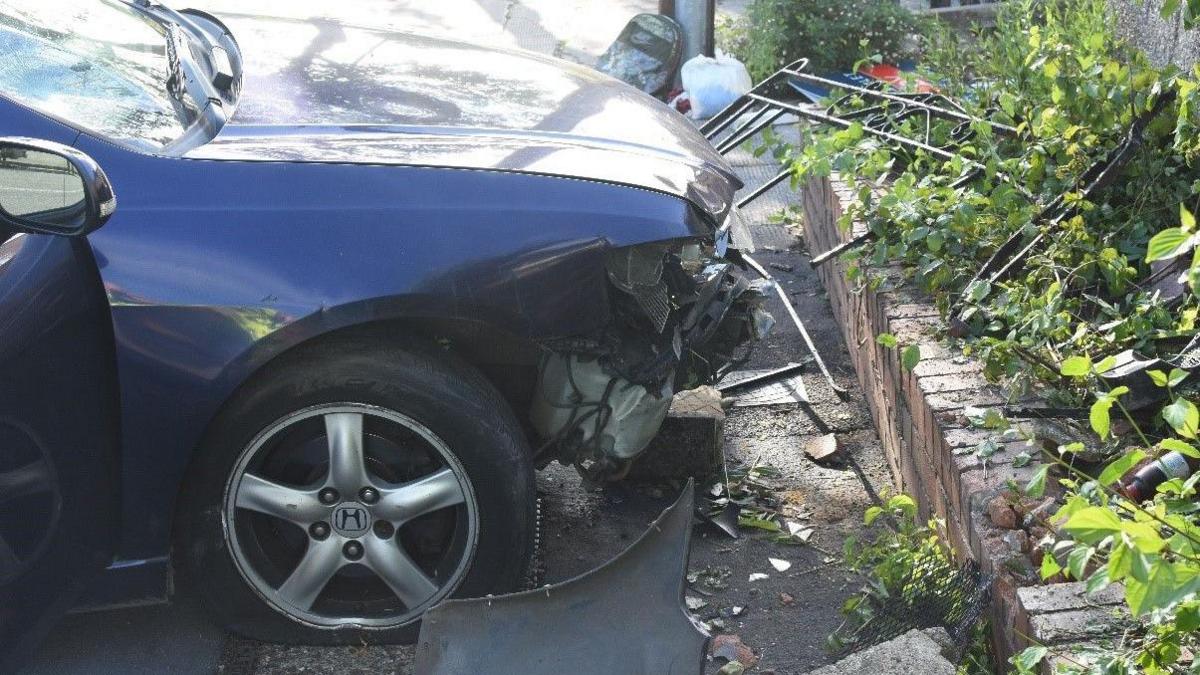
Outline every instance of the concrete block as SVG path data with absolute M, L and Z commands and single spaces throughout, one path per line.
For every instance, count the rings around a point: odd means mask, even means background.
M 808 675 L 859 675 L 865 673 L 876 675 L 954 675 L 955 667 L 944 655 L 945 648 L 942 643 L 922 631 L 915 629 L 899 637 L 853 654 L 831 665 L 809 671 Z

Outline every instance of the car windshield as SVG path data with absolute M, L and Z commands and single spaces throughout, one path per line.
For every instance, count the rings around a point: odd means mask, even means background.
M 13 100 L 104 136 L 142 149 L 157 150 L 181 137 L 196 116 L 195 112 L 170 95 L 166 83 L 170 71 L 167 47 L 167 31 L 160 23 L 118 0 L 55 0 L 51 2 L 28 2 L 24 0 L 0 0 L 0 93 Z

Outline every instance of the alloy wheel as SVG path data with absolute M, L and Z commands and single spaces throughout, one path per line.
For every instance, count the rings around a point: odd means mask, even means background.
M 56 531 L 62 507 L 62 498 L 56 473 L 48 456 L 30 432 L 9 423 L 0 423 L 0 528 L 0 584 L 12 580 L 36 563 L 50 544 Z
M 353 626 L 384 629 L 408 624 L 455 589 L 469 568 L 478 533 L 478 507 L 464 469 L 445 443 L 423 425 L 398 412 L 364 404 L 344 403 L 311 407 L 286 416 L 262 431 L 243 451 L 227 483 L 223 518 L 224 532 L 238 572 L 264 601 L 287 616 L 312 626 L 330 628 Z

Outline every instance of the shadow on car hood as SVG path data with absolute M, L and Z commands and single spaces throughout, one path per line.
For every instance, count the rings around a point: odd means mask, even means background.
M 347 26 L 326 20 L 307 21 L 222 15 L 241 47 L 244 69 L 242 92 L 231 119 L 214 140 L 187 153 L 188 158 L 400 164 L 532 172 L 620 183 L 667 192 L 690 200 L 715 217 L 723 217 L 741 181 L 689 121 L 642 92 L 590 69 L 532 53 L 471 45 L 444 39 Z

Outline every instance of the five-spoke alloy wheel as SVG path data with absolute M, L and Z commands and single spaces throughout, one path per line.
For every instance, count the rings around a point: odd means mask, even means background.
M 267 428 L 245 451 L 228 485 L 224 526 L 235 561 L 243 577 L 264 600 L 289 615 L 318 626 L 360 625 L 381 626 L 404 624 L 452 591 L 463 576 L 473 553 L 478 525 L 477 506 L 463 467 L 442 441 L 421 424 L 401 414 L 369 405 L 347 403 L 315 406 L 289 415 Z
M 316 644 L 413 641 L 425 611 L 447 597 L 474 597 L 517 590 L 527 577 L 536 535 L 536 494 L 531 455 L 525 436 L 509 405 L 478 371 L 436 346 L 403 342 L 392 334 L 335 338 L 294 350 L 272 362 L 231 398 L 211 427 L 188 470 L 177 511 L 172 558 L 180 597 L 200 604 L 230 630 L 258 640 Z

